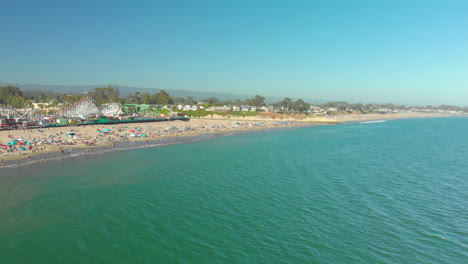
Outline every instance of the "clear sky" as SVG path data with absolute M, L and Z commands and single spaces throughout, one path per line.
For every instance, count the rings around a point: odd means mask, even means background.
M 321 1 L 277 0 L 225 0 L 162 1 L 46 0 L 2 0 L 0 6 L 2 18 L 0 25 L 0 81 L 8 82 L 71 85 L 98 85 L 115 84 L 153 88 L 227 92 L 241 94 L 258 94 L 266 96 L 344 100 L 352 102 L 389 102 L 407 104 L 447 104 L 468 105 L 468 1 L 464 0 L 325 0 Z

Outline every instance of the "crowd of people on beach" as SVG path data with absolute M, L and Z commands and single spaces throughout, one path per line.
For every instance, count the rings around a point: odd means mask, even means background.
M 181 121 L 166 123 L 147 123 L 131 124 L 109 125 L 95 125 L 75 127 L 62 127 L 22 130 L 0 131 L 0 133 L 6 133 L 6 136 L 0 137 L 0 157 L 5 159 L 20 158 L 31 160 L 36 153 L 55 152 L 63 154 L 67 149 L 74 148 L 84 148 L 98 146 L 110 146 L 114 147 L 118 142 L 143 140 L 156 140 L 170 137 L 189 136 L 210 133 L 264 129 L 276 127 L 297 125 L 299 122 L 283 121 L 251 122 L 237 121 L 196 120 L 187 122 Z

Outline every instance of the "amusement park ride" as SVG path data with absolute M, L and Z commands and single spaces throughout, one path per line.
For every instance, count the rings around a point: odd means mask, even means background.
M 74 118 L 79 117 L 83 118 L 103 116 L 118 116 L 124 113 L 121 110 L 121 105 L 117 103 L 108 104 L 102 107 L 99 107 L 92 97 L 87 97 L 70 106 L 63 111 L 60 115 L 66 117 Z
M 0 106 L 0 127 L 8 127 L 12 125 L 12 124 L 23 123 L 30 119 L 33 115 L 31 109 L 28 109 L 26 113 L 21 113 L 16 110 L 15 109 L 3 106 Z
M 100 123 L 100 124 L 111 123 L 147 122 L 177 120 L 190 120 L 186 117 L 182 116 L 166 118 L 162 117 L 138 119 L 133 118 L 127 119 L 122 119 L 121 116 L 125 114 L 122 109 L 122 105 L 118 103 L 107 104 L 101 107 L 100 108 L 92 97 L 86 97 L 66 108 L 51 119 L 74 120 L 82 125 Z M 0 106 L 0 129 L 9 129 L 25 127 L 41 127 L 49 125 L 54 126 L 58 125 L 50 125 L 50 117 L 44 117 L 44 114 L 39 114 L 33 109 L 28 109 L 25 113 L 21 113 L 15 109 L 2 106 Z

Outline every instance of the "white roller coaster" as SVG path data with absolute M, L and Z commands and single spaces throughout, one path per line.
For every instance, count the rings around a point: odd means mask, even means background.
M 62 115 L 66 117 L 79 117 L 83 118 L 101 116 L 103 115 L 100 109 L 92 97 L 87 97 L 73 104 L 62 111 L 61 114 Z
M 120 103 L 109 103 L 111 104 L 107 104 L 100 109 L 103 115 L 106 116 L 118 116 L 122 114 L 123 114 L 122 108 Z
M 67 117 L 78 117 L 83 118 L 101 116 L 118 116 L 123 114 L 122 107 L 120 103 L 113 103 L 107 104 L 100 108 L 92 97 L 87 97 L 70 106 L 61 112 L 61 115 Z

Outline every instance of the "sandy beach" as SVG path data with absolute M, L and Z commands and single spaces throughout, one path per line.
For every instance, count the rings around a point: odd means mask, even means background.
M 193 119 L 189 121 L 176 121 L 137 123 L 110 125 L 73 126 L 50 128 L 0 131 L 0 156 L 2 164 L 0 166 L 6 165 L 7 161 L 22 159 L 26 161 L 36 160 L 39 155 L 45 163 L 46 159 L 45 153 L 65 153 L 70 149 L 90 148 L 107 147 L 111 148 L 122 142 L 142 141 L 147 142 L 161 139 L 179 137 L 188 137 L 206 134 L 257 130 L 281 127 L 294 127 L 307 125 L 307 123 L 301 122 L 279 120 L 277 121 L 258 121 L 206 119 Z
M 412 114 L 387 114 L 345 115 L 325 117 L 266 115 L 233 119 L 215 115 L 209 117 L 192 119 L 188 121 L 175 121 L 105 125 L 79 126 L 72 126 L 52 128 L 0 131 L 0 167 L 17 163 L 34 161 L 39 162 L 47 162 L 47 157 L 70 153 L 69 150 L 98 148 L 107 148 L 111 149 L 124 142 L 146 142 L 171 138 L 184 137 L 191 137 L 204 134 L 223 133 L 230 133 L 269 129 L 273 128 L 306 126 L 322 124 L 333 124 L 371 120 L 428 117 L 437 117 L 442 115 L 428 114 L 410 113 Z

